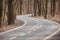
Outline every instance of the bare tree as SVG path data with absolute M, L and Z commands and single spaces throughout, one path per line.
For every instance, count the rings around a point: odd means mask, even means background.
M 0 28 L 2 25 L 1 26 L 2 21 L 2 14 L 3 4 L 3 0 L 0 0 Z
M 37 0 L 38 2 L 38 16 L 41 16 L 41 0 Z
M 2 14 L 3 4 L 3 0 L 0 0 L 0 28 L 1 26 L 2 18 Z
M 44 11 L 45 9 L 44 14 L 44 18 L 47 18 L 47 12 L 48 0 L 45 0 L 44 3 L 45 7 L 44 5 Z
M 14 0 L 8 0 L 8 15 L 7 13 L 8 19 L 8 25 L 15 24 L 15 18 L 14 7 Z
M 41 0 L 41 15 L 44 15 L 45 11 L 44 6 L 44 0 Z
M 36 14 L 37 10 L 36 11 L 37 7 L 37 0 L 34 0 L 34 16 L 38 15 Z
M 51 14 L 54 18 L 55 14 L 56 4 L 56 0 L 51 0 Z
M 22 0 L 20 0 L 20 13 L 22 16 Z
M 60 0 L 59 1 L 59 8 L 58 6 L 59 10 L 59 14 L 60 12 Z

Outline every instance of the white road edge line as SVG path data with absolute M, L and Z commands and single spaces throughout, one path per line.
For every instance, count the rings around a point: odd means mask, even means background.
M 24 21 L 24 24 L 21 26 L 8 30 L 4 32 L 1 32 L 0 35 L 6 33 L 10 32 L 11 31 L 15 30 L 22 27 L 26 25 L 27 22 L 23 19 L 22 20 L 21 18 L 19 19 Z
M 58 33 L 60 31 L 60 27 L 56 32 L 53 33 L 49 36 L 44 39 L 45 40 L 49 39 L 50 38 L 54 35 Z
M 19 36 L 22 36 L 27 35 L 24 33 Z

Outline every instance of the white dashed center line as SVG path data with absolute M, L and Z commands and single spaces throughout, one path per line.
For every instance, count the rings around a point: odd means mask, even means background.
M 33 29 L 34 32 L 36 29 Z
M 19 36 L 23 36 L 27 34 L 23 33 Z
M 30 31 L 26 33 L 31 33 L 33 31 Z
M 10 40 L 12 40 L 16 38 L 17 37 L 14 37 L 10 38 Z

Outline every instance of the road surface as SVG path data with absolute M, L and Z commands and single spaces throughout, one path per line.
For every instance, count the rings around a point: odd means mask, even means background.
M 17 19 L 22 19 L 26 21 L 26 24 L 20 28 L 7 32 L 3 33 L 0 34 L 0 40 L 45 40 L 45 38 L 46 38 L 55 32 L 60 28 L 59 25 L 60 27 L 60 24 L 59 24 L 55 22 L 44 19 L 41 19 L 37 20 L 39 19 L 34 19 L 30 17 L 24 16 L 17 16 Z

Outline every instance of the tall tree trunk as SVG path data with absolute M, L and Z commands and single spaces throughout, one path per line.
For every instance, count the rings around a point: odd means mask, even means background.
M 22 16 L 22 0 L 20 0 L 20 13 Z
M 48 0 L 45 0 L 45 6 L 44 10 L 45 8 L 44 18 L 47 18 L 47 12 Z
M 5 0 L 3 2 L 3 16 L 2 19 L 4 23 L 6 11 Z
M 51 14 L 54 18 L 55 14 L 56 4 L 56 0 L 51 0 Z
M 41 16 L 41 0 L 38 0 L 38 16 Z
M 43 16 L 45 12 L 43 11 L 45 11 L 44 6 L 44 0 L 41 0 L 41 13 Z
M 55 16 L 56 4 L 56 0 L 53 0 L 53 15 L 52 13 L 53 17 Z
M 8 19 L 8 25 L 15 24 L 15 18 L 14 7 L 14 0 L 8 0 L 8 15 L 7 13 Z
M 52 0 L 51 1 L 51 16 L 52 14 L 52 7 L 53 9 L 52 4 Z
M 59 1 L 59 7 L 58 5 L 59 12 L 60 14 L 60 0 Z
M 2 24 L 2 14 L 3 4 L 3 0 L 0 0 L 0 27 L 2 27 L 1 22 Z
M 16 19 L 16 2 L 18 1 L 14 0 L 14 15 L 15 17 L 14 18 Z
M 31 8 L 29 6 L 31 5 L 29 4 L 30 2 L 31 1 L 27 0 L 27 14 L 31 13 L 30 12 L 29 8 Z
M 37 0 L 34 0 L 34 16 L 38 15 L 36 13 L 37 9 L 36 11 L 37 7 Z

